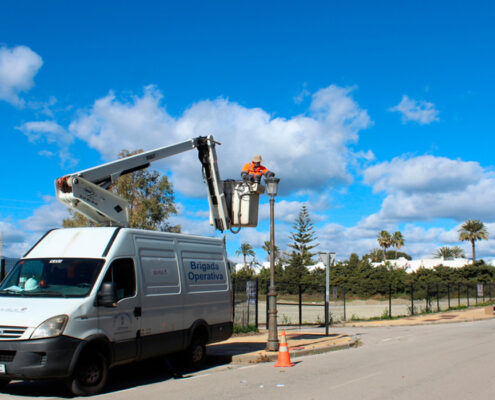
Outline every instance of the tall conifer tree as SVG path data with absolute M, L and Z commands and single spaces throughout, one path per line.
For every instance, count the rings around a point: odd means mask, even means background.
M 307 275 L 308 273 L 306 266 L 314 264 L 312 258 L 315 254 L 310 251 L 317 246 L 315 232 L 306 206 L 303 205 L 293 226 L 294 231 L 290 234 L 289 238 L 292 239 L 292 243 L 288 245 L 292 250 L 285 273 L 285 278 L 287 281 L 300 283 L 303 277 Z

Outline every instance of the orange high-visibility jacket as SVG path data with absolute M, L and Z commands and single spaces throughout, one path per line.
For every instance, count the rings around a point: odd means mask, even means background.
M 254 175 L 255 177 L 264 175 L 268 170 L 268 169 L 260 164 L 257 168 L 254 163 L 255 162 L 249 162 L 251 163 L 246 163 L 243 167 L 241 172 L 245 172 L 249 174 Z

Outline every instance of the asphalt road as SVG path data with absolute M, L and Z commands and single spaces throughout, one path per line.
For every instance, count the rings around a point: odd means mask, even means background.
M 492 399 L 495 395 L 495 319 L 483 321 L 451 324 L 397 327 L 339 328 L 337 332 L 360 336 L 363 346 L 354 349 L 344 350 L 294 359 L 298 363 L 292 368 L 274 368 L 272 364 L 258 364 L 250 366 L 218 365 L 180 379 L 172 379 L 160 362 L 147 363 L 114 371 L 108 392 L 91 398 L 128 400 L 143 399 L 149 400 L 168 399 L 284 399 L 337 399 L 341 400 L 372 399 L 450 399 Z M 63 395 L 60 383 L 15 383 L 8 386 L 8 392 L 1 395 L 2 400 L 19 399 L 39 399 L 58 398 Z

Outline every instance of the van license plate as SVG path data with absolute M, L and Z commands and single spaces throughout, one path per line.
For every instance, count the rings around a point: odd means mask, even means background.
M 6 373 L 6 371 L 5 364 L 0 364 L 0 373 Z

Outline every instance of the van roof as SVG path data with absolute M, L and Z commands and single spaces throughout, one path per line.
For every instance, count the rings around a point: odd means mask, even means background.
M 113 227 L 103 227 L 99 228 L 78 228 L 56 229 L 48 232 L 23 258 L 64 258 L 68 257 L 87 258 L 102 258 L 106 247 L 110 241 L 117 228 Z
M 102 258 L 106 256 L 115 238 L 130 237 L 127 235 L 123 235 L 124 233 L 145 234 L 145 235 L 175 238 L 186 240 L 190 239 L 195 241 L 222 242 L 221 238 L 208 237 L 164 232 L 150 231 L 138 229 L 111 227 L 85 227 L 81 228 L 71 228 L 55 229 L 48 232 L 43 236 L 23 258 Z

